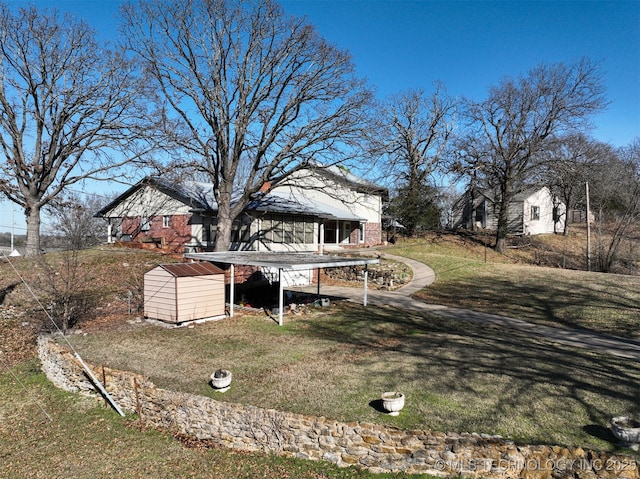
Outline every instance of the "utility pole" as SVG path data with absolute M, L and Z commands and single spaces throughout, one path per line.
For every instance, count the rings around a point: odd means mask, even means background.
M 589 187 L 588 180 L 585 184 L 586 204 L 586 216 L 587 238 L 587 254 L 586 258 L 587 264 L 587 271 L 591 271 L 591 265 L 590 242 L 590 210 Z
M 20 256 L 20 254 L 14 247 L 14 240 L 15 218 L 15 206 L 16 205 L 12 204 L 12 218 L 11 239 L 11 251 L 9 255 L 9 256 L 13 257 Z

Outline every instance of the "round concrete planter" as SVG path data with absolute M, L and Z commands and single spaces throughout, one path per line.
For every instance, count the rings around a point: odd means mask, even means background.
M 381 397 L 382 401 L 383 408 L 387 411 L 389 415 L 393 416 L 397 416 L 404 406 L 405 400 L 404 394 L 399 392 L 394 391 L 392 392 L 384 392 Z
M 228 390 L 232 380 L 232 373 L 227 370 L 219 369 L 212 374 L 210 378 L 211 379 L 210 383 L 213 388 L 220 392 L 224 392 Z
M 639 449 L 640 437 L 640 422 L 626 416 L 619 416 L 611 419 L 611 430 L 615 437 L 620 440 L 621 445 L 624 447 L 628 447 L 636 451 Z

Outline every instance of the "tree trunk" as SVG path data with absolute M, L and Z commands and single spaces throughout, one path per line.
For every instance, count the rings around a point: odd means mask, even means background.
M 217 223 L 217 231 L 216 242 L 213 250 L 216 252 L 228 251 L 231 245 L 232 227 L 234 218 L 231 206 L 231 189 L 224 186 L 229 183 L 221 182 L 220 190 L 217 200 L 218 204 Z
M 219 211 L 218 213 L 217 232 L 216 241 L 214 249 L 215 252 L 219 252 L 228 251 L 230 247 L 231 243 L 232 225 L 233 220 L 228 214 L 224 215 Z
M 41 254 L 40 237 L 41 213 L 40 206 L 25 207 L 25 212 L 27 227 L 27 234 L 25 252 L 25 257 L 33 257 Z
M 500 208 L 499 207 L 498 217 L 496 239 L 495 251 L 502 254 L 506 251 L 506 238 L 508 234 L 509 212 L 509 204 L 511 200 L 511 194 L 507 187 L 505 187 L 501 195 Z

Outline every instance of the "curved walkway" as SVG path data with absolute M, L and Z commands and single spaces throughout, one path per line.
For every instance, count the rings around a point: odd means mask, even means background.
M 368 304 L 408 310 L 434 312 L 439 316 L 447 318 L 484 323 L 514 329 L 535 336 L 566 345 L 577 347 L 630 359 L 636 361 L 640 361 L 640 342 L 586 330 L 567 329 L 558 327 L 552 327 L 530 323 L 519 319 L 458 308 L 430 304 L 412 298 L 411 295 L 431 284 L 435 279 L 435 272 L 428 266 L 415 260 L 378 251 L 376 253 L 382 258 L 403 262 L 413 269 L 413 280 L 406 285 L 394 291 L 368 290 Z M 339 297 L 346 297 L 350 300 L 362 303 L 364 293 L 362 288 L 354 288 L 325 286 L 321 285 L 321 294 Z

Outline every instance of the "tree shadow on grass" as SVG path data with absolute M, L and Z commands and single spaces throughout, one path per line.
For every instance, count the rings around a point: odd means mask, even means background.
M 513 315 L 525 320 L 578 329 L 583 329 L 640 340 L 638 296 L 636 292 L 640 281 L 632 277 L 613 277 L 574 275 L 565 275 L 560 270 L 552 282 L 548 273 L 541 273 L 532 268 L 505 271 L 503 275 L 492 273 L 488 276 L 458 279 L 454 282 L 435 283 L 415 296 L 429 302 L 499 314 Z
M 467 431 L 469 427 L 489 429 L 501 422 L 501 428 L 513 428 L 512 434 L 534 443 L 558 442 L 563 440 L 548 437 L 556 433 L 558 438 L 566 437 L 562 428 L 573 428 L 573 435 L 590 436 L 610 443 L 614 443 L 604 427 L 612 416 L 621 413 L 636 415 L 640 414 L 640 406 L 637 401 L 640 391 L 640 363 L 557 344 L 500 326 L 441 318 L 435 313 L 417 313 L 388 308 L 363 307 L 345 304 L 343 321 L 314 321 L 308 325 L 308 333 L 344 345 L 351 345 L 370 354 L 362 359 L 365 370 L 367 358 L 384 358 L 385 364 L 405 390 L 415 396 L 428 393 L 441 399 L 442 404 L 457 404 L 460 418 L 445 407 L 434 404 L 424 405 L 425 411 L 429 411 L 428 426 L 440 429 Z

